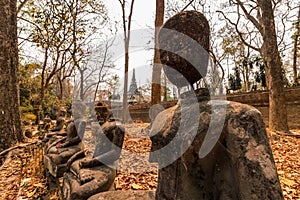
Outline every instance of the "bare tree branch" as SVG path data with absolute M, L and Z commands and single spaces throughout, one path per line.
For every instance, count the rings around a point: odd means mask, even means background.
M 24 1 L 20 1 L 20 4 L 17 9 L 17 14 L 18 14 L 28 1 L 29 0 L 22 0 Z
M 191 0 L 181 11 L 182 12 L 188 8 L 194 1 L 195 0 Z
M 261 51 L 261 49 L 256 47 L 255 47 L 249 43 L 244 39 L 243 35 L 239 29 L 238 27 L 238 23 L 235 23 L 230 20 L 225 14 L 223 11 L 216 11 L 221 14 L 222 14 L 225 19 L 232 25 L 233 25 L 241 41 L 247 46 L 259 52 Z
M 251 15 L 249 13 L 242 2 L 240 0 L 236 0 L 238 4 L 241 8 L 246 16 L 253 24 L 259 31 L 263 36 L 264 33 L 263 28 L 259 22 Z

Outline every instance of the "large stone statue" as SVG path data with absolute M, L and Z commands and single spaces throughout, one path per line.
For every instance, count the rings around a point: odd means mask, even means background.
M 248 105 L 222 100 L 211 100 L 208 89 L 204 88 L 194 91 L 190 91 L 182 94 L 177 105 L 158 114 L 153 123 L 150 133 L 152 143 L 150 161 L 159 163 L 158 187 L 156 193 L 156 200 L 194 199 L 209 200 L 215 199 L 228 200 L 240 199 L 247 200 L 274 199 L 279 200 L 283 198 L 277 172 L 261 114 L 257 109 Z M 208 32 L 203 30 L 209 30 L 208 24 L 204 16 L 194 11 L 188 11 L 180 13 L 169 19 L 163 27 L 178 31 L 193 38 L 205 38 L 196 41 L 205 48 L 209 37 Z M 161 57 L 162 64 L 167 64 L 171 68 L 181 70 L 184 76 L 173 77 L 173 71 L 164 70 L 167 76 L 174 84 L 180 87 L 186 84 L 192 84 L 197 81 L 197 77 L 188 75 L 190 66 L 187 59 L 177 62 L 178 58 L 173 55 L 169 56 L 164 51 Z M 190 43 L 171 35 L 167 38 L 162 31 L 159 41 L 164 41 L 162 45 L 169 44 L 178 44 L 183 51 L 191 52 Z M 199 79 L 205 76 L 207 65 L 201 65 L 207 63 L 208 57 L 199 55 L 200 65 L 193 68 L 200 71 Z M 204 26 L 194 26 L 200 23 Z
M 119 159 L 123 143 L 124 137 L 124 129 L 115 122 L 106 122 L 97 130 L 96 135 L 96 145 L 93 156 L 86 156 L 85 158 L 83 153 L 79 153 L 73 156 L 69 161 L 68 166 L 68 172 L 64 174 L 63 187 L 63 192 L 64 198 L 68 200 L 75 199 L 80 199 L 84 200 L 91 196 L 100 192 L 106 191 L 113 187 L 113 183 L 116 175 L 116 169 L 115 162 Z
M 82 138 L 85 131 L 86 125 L 86 121 L 82 119 L 85 111 L 85 105 L 79 102 L 75 102 L 73 112 L 74 121 L 70 122 L 66 130 L 66 136 L 58 139 L 51 143 L 46 150 L 46 154 L 44 158 L 44 162 L 45 166 L 54 177 L 61 177 L 65 171 L 68 160 L 75 154 L 83 150 L 83 146 L 81 142 L 81 138 Z

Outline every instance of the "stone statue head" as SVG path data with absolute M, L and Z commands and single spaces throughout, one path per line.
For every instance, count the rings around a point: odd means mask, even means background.
M 167 20 L 160 30 L 158 37 L 158 42 L 159 46 L 161 63 L 163 64 L 163 68 L 166 75 L 171 82 L 178 87 L 181 87 L 193 84 L 198 81 L 203 77 L 206 76 L 209 58 L 210 32 L 210 28 L 207 19 L 202 13 L 195 11 L 185 11 L 177 14 Z
M 80 118 L 82 118 L 84 115 L 86 110 L 86 106 L 83 102 L 79 101 L 74 101 L 72 105 L 72 114 L 75 119 Z

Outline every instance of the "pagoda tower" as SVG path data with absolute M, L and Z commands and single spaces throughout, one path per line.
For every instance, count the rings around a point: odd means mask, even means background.
M 131 82 L 128 93 L 129 96 L 134 95 L 138 93 L 138 91 L 135 75 L 135 69 L 133 69 L 133 73 Z

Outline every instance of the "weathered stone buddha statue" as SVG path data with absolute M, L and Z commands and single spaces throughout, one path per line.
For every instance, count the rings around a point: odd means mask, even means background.
M 45 142 L 49 141 L 48 140 L 47 135 L 49 131 L 51 124 L 51 119 L 47 114 L 41 123 L 40 121 L 38 128 L 39 134 L 39 139 Z
M 66 113 L 66 111 L 64 109 L 60 109 L 62 110 L 59 110 L 59 114 L 58 114 L 56 122 L 56 126 L 49 131 L 53 132 L 57 132 L 63 130 L 65 121 Z
M 42 140 L 44 142 L 48 144 L 46 146 L 50 145 L 52 143 L 56 140 L 65 136 L 67 136 L 67 133 L 64 128 L 65 122 L 65 117 L 66 111 L 62 110 L 60 110 L 58 119 L 56 121 L 55 127 L 54 127 L 48 131 L 49 127 L 47 130 L 45 135 Z M 45 119 L 44 118 L 44 123 L 46 123 L 50 125 L 51 120 L 47 115 Z M 50 120 L 50 122 L 46 122 Z
M 97 130 L 96 135 L 96 145 L 93 156 L 86 156 L 82 153 L 79 153 L 73 156 L 69 161 L 68 166 L 68 172 L 64 174 L 63 187 L 63 192 L 64 198 L 68 200 L 75 199 L 86 199 L 91 196 L 100 192 L 106 191 L 113 187 L 114 180 L 116 175 L 116 169 L 115 162 L 119 159 L 123 143 L 124 137 L 124 128 L 116 124 L 116 122 L 106 122 Z
M 70 122 L 66 129 L 66 136 L 61 138 L 57 139 L 49 145 L 46 151 L 46 154 L 44 158 L 44 162 L 45 166 L 54 177 L 61 177 L 66 169 L 67 161 L 75 154 L 83 150 L 83 146 L 81 140 L 85 131 L 86 125 L 86 121 L 82 119 L 85 111 L 85 105 L 79 102 L 75 102 L 73 112 L 74 121 Z
M 169 200 L 182 199 L 197 200 L 212 200 L 216 199 L 225 200 L 238 200 L 283 199 L 280 185 L 270 146 L 268 140 L 264 123 L 260 112 L 252 106 L 224 100 L 212 100 L 208 89 L 204 88 L 194 91 L 190 91 L 182 94 L 177 105 L 159 113 L 153 123 L 150 133 L 152 143 L 150 161 L 159 163 L 158 186 L 156 192 L 156 200 Z M 205 48 L 209 37 L 209 29 L 208 22 L 202 14 L 194 11 L 187 11 L 178 14 L 168 20 L 163 27 L 177 31 L 192 38 Z M 177 69 L 184 75 L 174 77 L 174 71 L 165 70 L 166 75 L 178 88 L 197 81 L 197 76 L 189 76 L 189 67 L 199 71 L 198 79 L 205 76 L 207 65 L 191 66 L 189 60 L 180 59 L 178 63 L 178 57 L 168 52 L 162 52 L 161 57 L 162 64 L 171 65 L 170 68 Z M 167 49 L 166 45 L 179 45 L 176 51 L 193 52 L 192 45 L 186 40 L 181 40 L 175 35 L 165 32 L 159 33 L 160 48 Z M 208 57 L 199 55 L 200 63 L 208 63 Z
M 95 111 L 96 117 L 98 121 L 100 124 L 101 125 L 108 121 L 112 121 L 112 112 L 104 102 L 98 102 L 95 106 Z

